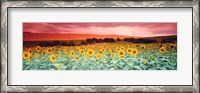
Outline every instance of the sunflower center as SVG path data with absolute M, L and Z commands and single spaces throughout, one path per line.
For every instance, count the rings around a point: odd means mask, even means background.
M 52 60 L 55 60 L 55 57 L 52 57 Z
M 89 54 L 92 54 L 92 51 L 89 51 Z
M 134 54 L 137 52 L 134 50 L 133 53 Z
M 26 55 L 25 53 L 25 57 L 28 57 L 27 53 Z
M 120 52 L 120 55 L 123 55 L 123 52 Z

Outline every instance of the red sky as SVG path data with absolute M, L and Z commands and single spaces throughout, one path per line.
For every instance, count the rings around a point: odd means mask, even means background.
M 64 40 L 68 40 L 79 39 L 79 38 L 79 37 L 83 37 L 83 33 L 87 38 L 89 37 L 93 38 L 92 37 L 100 36 L 102 37 L 111 35 L 114 36 L 116 35 L 117 37 L 122 36 L 129 36 L 127 37 L 134 36 L 132 37 L 139 36 L 146 37 L 161 36 L 176 35 L 177 33 L 177 23 L 118 23 L 112 22 L 114 23 L 23 23 L 24 41 L 44 40 L 60 40 L 60 39 Z M 77 37 L 71 37 L 71 35 L 75 35 Z M 53 37 L 52 36 L 53 34 L 58 35 Z M 66 37 L 64 38 L 59 38 L 61 37 Z M 80 38 L 81 39 L 83 39 L 84 38 Z

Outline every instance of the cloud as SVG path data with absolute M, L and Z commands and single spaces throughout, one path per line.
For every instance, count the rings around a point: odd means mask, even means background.
M 170 34 L 176 35 L 177 33 L 177 23 L 118 23 L 112 22 L 114 23 L 24 23 L 23 26 L 23 32 L 36 33 L 56 34 L 88 34 L 107 35 L 117 35 L 134 36 L 147 36 L 166 35 L 172 35 Z

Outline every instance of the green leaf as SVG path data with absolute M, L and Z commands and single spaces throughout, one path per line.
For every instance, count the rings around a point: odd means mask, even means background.
M 141 69 L 140 66 L 134 66 L 134 69 L 139 70 Z
M 115 64 L 119 61 L 115 59 L 114 59 L 110 61 L 112 62 L 111 63 Z

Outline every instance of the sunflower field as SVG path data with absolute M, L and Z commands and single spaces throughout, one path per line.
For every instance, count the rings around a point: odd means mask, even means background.
M 43 47 L 39 46 L 31 47 L 25 47 L 23 50 L 23 70 L 177 70 L 177 47 L 176 43 L 163 43 L 137 44 L 125 42 L 115 42 L 113 43 L 103 43 L 86 45 L 74 46 L 59 46 Z

